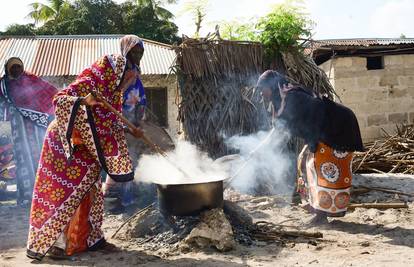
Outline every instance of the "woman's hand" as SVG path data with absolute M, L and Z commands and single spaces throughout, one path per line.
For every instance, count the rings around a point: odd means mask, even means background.
M 85 97 L 83 98 L 81 103 L 84 105 L 89 106 L 94 106 L 98 105 L 101 106 L 104 104 L 100 102 L 99 103 L 99 99 L 95 97 L 92 93 L 90 93 Z
M 144 135 L 144 131 L 140 128 L 134 128 L 136 129 L 131 129 L 129 130 L 130 134 L 139 139 L 143 137 Z

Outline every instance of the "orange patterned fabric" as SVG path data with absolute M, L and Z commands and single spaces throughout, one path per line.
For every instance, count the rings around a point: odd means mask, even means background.
M 75 145 L 80 145 L 82 144 L 82 140 L 80 132 L 75 128 L 74 127 L 72 134 L 72 144 Z
M 88 219 L 92 204 L 95 193 L 95 190 L 92 189 L 90 193 L 87 193 L 79 206 L 76 210 L 74 214 L 65 231 L 66 241 L 66 255 L 72 255 L 81 252 L 86 251 L 88 248 L 87 240 L 90 234 L 91 228 L 90 224 Z
M 300 192 L 305 199 L 315 211 L 325 212 L 329 216 L 343 216 L 345 213 L 350 200 L 350 190 L 352 183 L 352 170 L 351 166 L 352 162 L 353 154 L 349 152 L 343 152 L 335 150 L 320 142 L 315 153 L 311 153 L 307 147 L 304 149 L 299 157 L 299 170 L 300 176 L 298 182 L 298 188 Z

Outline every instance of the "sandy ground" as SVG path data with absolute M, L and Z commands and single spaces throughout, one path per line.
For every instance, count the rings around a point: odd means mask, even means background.
M 117 240 L 108 240 L 117 246 L 120 250 L 112 253 L 92 252 L 86 253 L 73 257 L 71 261 L 56 261 L 46 258 L 40 263 L 32 261 L 25 256 L 25 246 L 28 224 L 28 211 L 24 208 L 18 207 L 12 202 L 0 202 L 0 266 L 29 266 L 33 264 L 41 266 L 151 266 L 309 266 L 414 266 L 414 209 L 413 198 L 403 198 L 391 194 L 377 193 L 369 193 L 354 199 L 355 202 L 376 202 L 409 201 L 409 209 L 392 209 L 386 210 L 364 209 L 358 209 L 348 212 L 346 216 L 342 218 L 330 219 L 329 225 L 307 229 L 323 232 L 324 240 L 316 244 L 300 243 L 289 243 L 284 246 L 262 243 L 249 247 L 238 245 L 235 250 L 225 253 L 220 253 L 213 250 L 185 253 L 165 254 L 161 256 L 156 251 L 143 251 L 142 247 L 134 243 Z M 243 198 L 235 197 L 239 204 L 249 211 L 255 220 L 264 220 L 276 223 L 288 220 L 285 224 L 298 226 L 304 228 L 304 223 L 312 217 L 298 206 L 282 206 L 273 198 L 263 198 L 259 202 L 257 198 L 247 197 Z M 359 184 L 386 187 L 413 193 L 414 189 L 414 176 L 392 175 L 359 175 L 354 178 L 355 185 Z M 120 215 L 108 215 L 104 224 L 106 236 L 110 237 L 113 232 L 127 217 Z

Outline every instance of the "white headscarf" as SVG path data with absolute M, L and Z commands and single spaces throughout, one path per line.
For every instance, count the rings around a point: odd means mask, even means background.
M 126 57 L 126 56 L 131 49 L 138 44 L 139 45 L 144 49 L 143 42 L 138 36 L 134 35 L 125 35 L 121 40 L 120 47 L 122 56 Z

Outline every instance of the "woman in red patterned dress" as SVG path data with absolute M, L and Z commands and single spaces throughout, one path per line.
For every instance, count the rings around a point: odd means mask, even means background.
M 136 44 L 140 38 L 130 35 L 123 38 L 121 44 L 121 50 L 128 50 L 127 56 L 117 55 L 108 55 L 104 56 L 82 72 L 74 82 L 55 96 L 54 101 L 56 118 L 48 127 L 37 172 L 32 202 L 27 250 L 27 257 L 41 260 L 48 251 L 64 256 L 101 247 L 106 243 L 101 229 L 103 217 L 103 200 L 100 174 L 101 168 L 110 175 L 113 180 L 120 182 L 132 181 L 134 174 L 126 143 L 123 125 L 114 114 L 101 105 L 98 98 L 95 98 L 93 92 L 97 93 L 121 113 L 123 91 L 135 80 L 137 74 L 132 64 L 139 64 L 142 54 Z M 143 134 L 138 130 L 132 134 L 139 137 Z

